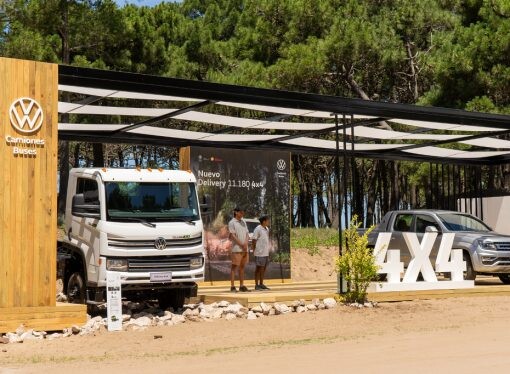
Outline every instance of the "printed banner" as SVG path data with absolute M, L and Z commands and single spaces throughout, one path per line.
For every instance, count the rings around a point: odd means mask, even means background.
M 206 243 L 206 280 L 220 281 L 230 279 L 230 255 L 231 243 L 229 239 L 227 224 L 233 216 L 233 209 L 237 206 L 242 206 L 245 210 L 245 219 L 251 236 L 254 230 L 259 224 L 258 218 L 262 215 L 270 216 L 271 249 L 270 254 L 270 263 L 266 271 L 266 279 L 290 279 L 290 156 L 288 152 L 234 150 L 199 147 L 191 147 L 189 153 L 190 161 L 189 165 L 197 180 L 199 196 L 204 223 Z M 246 279 L 253 279 L 255 267 L 253 253 L 250 253 L 250 260 L 246 268 Z

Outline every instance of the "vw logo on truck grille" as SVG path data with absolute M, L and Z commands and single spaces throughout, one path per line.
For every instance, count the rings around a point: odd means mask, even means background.
M 161 250 L 165 249 L 167 245 L 165 238 L 161 237 L 160 237 L 155 240 L 154 245 L 156 249 Z

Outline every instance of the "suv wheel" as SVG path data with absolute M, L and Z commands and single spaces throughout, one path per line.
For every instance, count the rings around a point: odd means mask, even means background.
M 68 301 L 71 303 L 84 304 L 86 299 L 86 292 L 84 278 L 81 273 L 75 271 L 69 278 L 67 286 L 67 293 Z
M 503 282 L 502 283 L 506 284 L 510 284 L 510 274 L 500 274 L 498 275 L 499 279 Z
M 467 252 L 463 252 L 463 259 L 466 263 L 466 270 L 464 273 L 464 279 L 467 280 L 475 280 L 476 278 L 476 273 L 474 270 L 470 256 Z

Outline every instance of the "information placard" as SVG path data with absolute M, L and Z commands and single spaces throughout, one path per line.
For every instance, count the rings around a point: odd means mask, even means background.
M 121 280 L 120 273 L 116 272 L 107 271 L 107 321 L 108 331 L 118 331 L 122 330 L 122 305 L 121 284 Z

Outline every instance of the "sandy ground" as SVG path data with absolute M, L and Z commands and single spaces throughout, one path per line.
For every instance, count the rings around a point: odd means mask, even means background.
M 334 272 L 334 265 L 335 259 L 338 254 L 338 249 L 333 247 L 320 247 L 319 253 L 311 256 L 306 249 L 291 249 L 291 274 L 293 281 L 297 282 L 304 281 L 336 281 L 337 277 L 336 272 Z
M 496 296 L 394 303 L 385 303 L 376 308 L 359 310 L 343 306 L 331 310 L 267 317 L 252 321 L 245 320 L 200 322 L 167 327 L 153 327 L 140 332 L 99 333 L 95 336 L 70 338 L 51 341 L 40 341 L 0 346 L 0 373 L 88 373 L 100 371 L 107 373 L 223 373 L 227 372 L 258 373 L 307 373 L 311 372 L 332 373 L 356 371 L 362 373 L 405 373 L 460 372 L 467 373 L 484 372 L 507 372 L 510 364 L 510 297 Z M 154 339 L 155 335 L 162 335 L 161 339 Z

